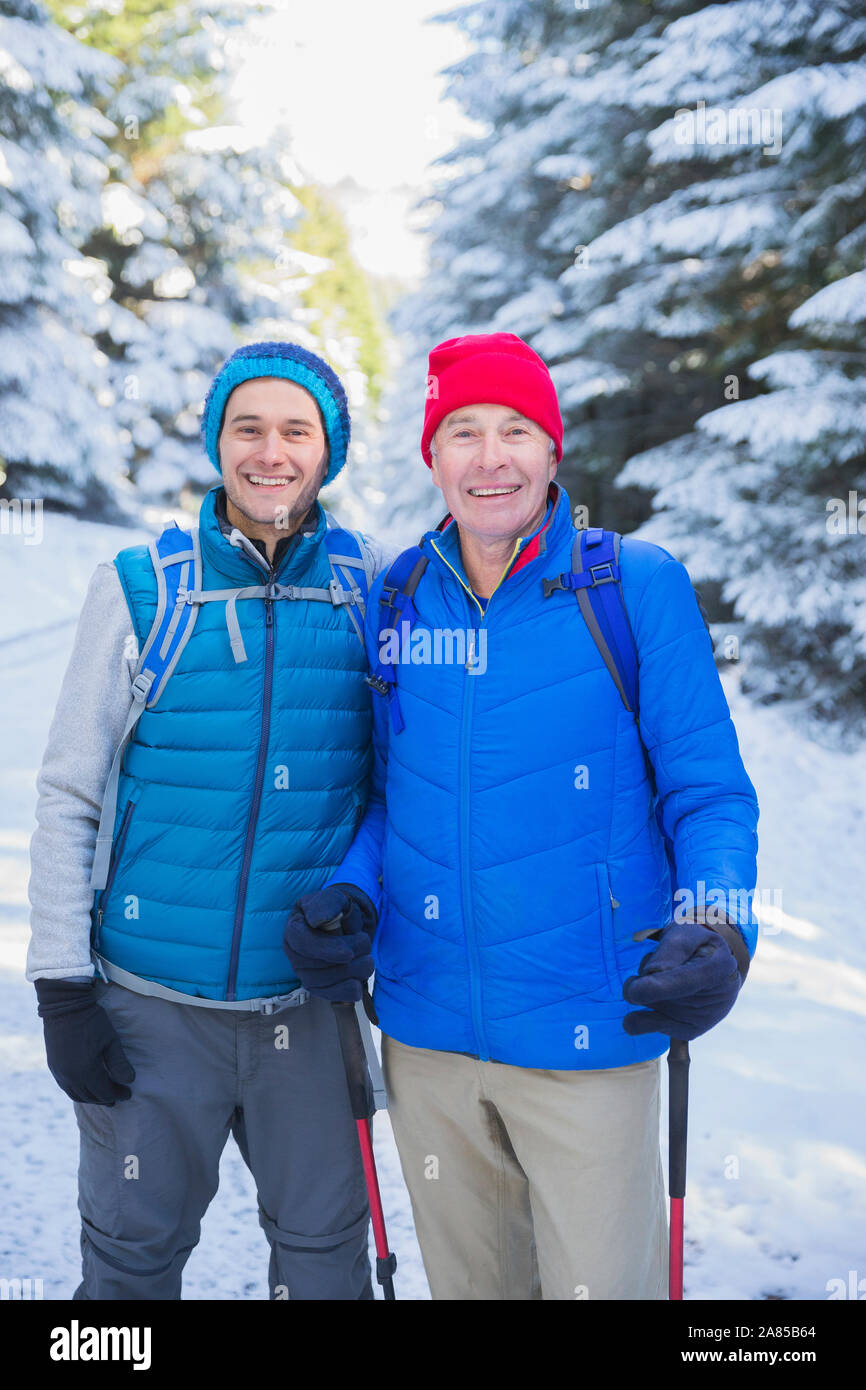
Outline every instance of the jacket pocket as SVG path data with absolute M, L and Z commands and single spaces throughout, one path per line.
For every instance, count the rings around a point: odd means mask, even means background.
M 394 941 L 394 925 L 391 919 L 390 905 L 387 894 L 383 891 L 380 905 L 378 922 L 373 943 L 373 955 L 376 967 L 376 974 L 394 981 L 399 981 L 402 977 L 393 949 Z
M 615 939 L 614 910 L 620 906 L 612 891 L 608 866 L 603 862 L 596 865 L 598 887 L 600 922 L 600 943 L 606 979 L 612 994 L 619 996 L 621 989 L 620 977 L 616 958 Z

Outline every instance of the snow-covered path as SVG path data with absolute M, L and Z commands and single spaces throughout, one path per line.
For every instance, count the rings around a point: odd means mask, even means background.
M 866 1280 L 866 1128 L 863 1075 L 866 1052 L 866 947 L 860 886 L 865 858 L 866 748 L 830 752 L 794 733 L 778 709 L 755 710 L 739 695 L 735 673 L 724 679 L 747 767 L 761 804 L 759 886 L 766 898 L 758 949 L 745 992 L 720 1028 L 692 1044 L 685 1290 L 691 1299 L 828 1298 L 834 1281 Z M 72 1108 L 47 1071 L 33 989 L 23 976 L 28 931 L 27 874 L 37 771 L 87 581 L 96 563 L 144 536 L 46 514 L 44 544 L 25 546 L 21 537 L 0 536 L 0 582 L 7 600 L 0 623 L 0 660 L 4 677 L 0 713 L 6 733 L 0 836 L 0 1277 L 42 1278 L 45 1299 L 68 1298 L 78 1281 L 77 1134 Z M 183 1296 L 192 1299 L 266 1299 L 267 1246 L 257 1223 L 253 1181 L 231 1139 L 223 1155 L 220 1189 L 205 1218 L 201 1242 L 188 1262 Z M 398 1257 L 397 1294 L 403 1300 L 429 1297 L 387 1115 L 375 1120 L 376 1152 L 390 1242 Z

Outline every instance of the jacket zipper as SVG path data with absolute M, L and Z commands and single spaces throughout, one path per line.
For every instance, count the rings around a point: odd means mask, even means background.
M 475 1039 L 479 1060 L 489 1061 L 490 1053 L 483 1019 L 480 959 L 472 912 L 470 884 L 470 854 L 469 850 L 470 814 L 469 764 L 471 744 L 471 725 L 474 701 L 474 678 L 470 674 L 470 667 L 474 662 L 478 635 L 488 616 L 492 594 L 483 610 L 469 587 L 434 543 L 433 548 L 459 581 L 464 594 L 464 600 L 468 619 L 472 616 L 468 600 L 471 596 L 481 612 L 480 622 L 470 628 L 470 648 L 464 670 L 464 683 L 461 731 L 459 821 L 459 841 L 461 900 L 467 948 L 470 984 L 470 1001 Z M 519 539 L 496 588 L 498 589 L 520 546 Z
M 99 946 L 104 915 L 108 897 L 114 881 L 127 834 L 129 825 L 135 802 L 131 797 L 125 807 L 116 839 L 112 847 L 109 870 L 104 887 L 100 895 L 97 912 L 97 925 L 95 947 Z
M 255 833 L 261 799 L 270 728 L 274 647 L 274 634 L 273 597 L 265 597 L 265 667 L 259 742 L 253 791 L 248 819 L 234 921 L 226 994 L 226 1002 L 235 1002 L 241 936 L 246 897 Z M 272 565 L 269 575 L 267 589 L 272 591 L 275 580 Z
M 464 672 L 460 768 L 459 840 L 461 899 L 466 936 L 470 982 L 470 1000 L 474 1032 L 479 1060 L 490 1061 L 489 1047 L 483 1022 L 480 961 L 472 914 L 469 867 L 469 759 L 471 726 L 474 698 L 474 678 L 470 676 L 469 669 L 475 658 L 476 639 L 488 615 L 493 594 L 489 597 L 484 610 L 472 591 L 435 543 L 431 541 L 432 548 L 457 579 L 464 593 L 467 617 L 471 617 L 470 598 L 475 602 L 481 614 L 480 622 L 470 628 L 470 650 Z M 524 538 L 519 538 L 494 590 L 494 594 L 499 589 L 520 549 Z
M 469 661 L 464 671 L 464 693 L 462 719 L 460 778 L 459 827 L 461 897 L 469 963 L 471 1011 L 479 1060 L 489 1061 L 489 1050 L 483 1022 L 479 954 L 473 919 L 470 886 L 469 817 L 470 795 L 469 762 L 471 746 L 471 722 L 474 700 L 474 679 L 469 675 Z M 477 629 L 473 626 L 471 630 L 471 650 L 473 657 Z

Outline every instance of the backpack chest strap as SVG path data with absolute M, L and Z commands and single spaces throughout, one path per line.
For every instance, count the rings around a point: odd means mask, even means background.
M 284 599 L 291 601 L 298 600 L 328 602 L 335 606 L 356 604 L 360 595 L 357 591 L 345 589 L 333 578 L 327 588 L 276 584 L 246 586 L 241 588 L 205 590 L 195 589 L 186 591 L 185 602 L 189 605 L 198 605 L 215 601 L 226 603 L 226 623 L 233 656 L 236 664 L 248 660 L 240 629 L 236 607 L 238 600 L 257 598 L 273 601 Z

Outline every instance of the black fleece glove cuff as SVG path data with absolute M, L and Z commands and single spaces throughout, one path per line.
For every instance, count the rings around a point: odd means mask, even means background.
M 722 936 L 735 959 L 740 977 L 740 985 L 744 984 L 750 965 L 750 956 L 745 940 L 739 927 L 716 908 L 709 907 L 705 909 L 697 909 L 682 916 L 677 914 L 673 921 L 677 923 L 689 923 L 702 925 Z M 656 928 L 635 933 L 632 940 L 639 941 L 648 939 L 659 940 L 663 931 L 668 928 Z
M 724 939 L 736 961 L 740 976 L 741 986 L 745 981 L 750 963 L 749 951 L 744 938 L 738 926 L 717 909 L 711 907 L 690 912 L 682 919 L 678 917 L 676 919 L 703 925 L 719 934 Z

